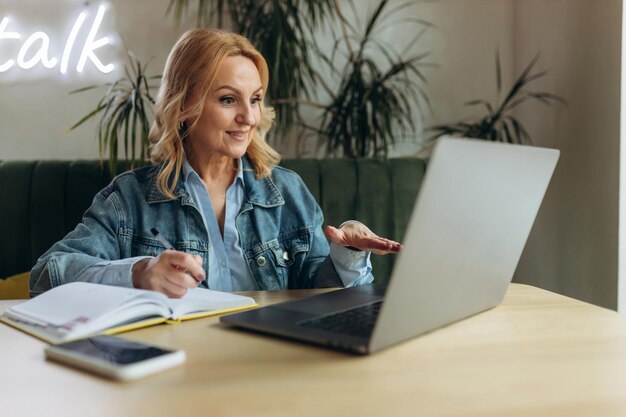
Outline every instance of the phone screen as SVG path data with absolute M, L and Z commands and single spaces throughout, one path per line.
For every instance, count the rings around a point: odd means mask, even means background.
M 85 339 L 61 344 L 56 346 L 62 349 L 95 358 L 98 358 L 114 364 L 125 365 L 132 364 L 156 357 L 171 353 L 172 351 L 127 340 L 111 336 L 102 335 L 92 337 Z

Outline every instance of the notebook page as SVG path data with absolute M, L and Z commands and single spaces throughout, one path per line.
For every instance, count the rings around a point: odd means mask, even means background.
M 172 318 L 177 319 L 188 314 L 197 312 L 221 310 L 232 308 L 254 305 L 255 301 L 252 298 L 231 293 L 223 292 L 201 288 L 193 288 L 188 290 L 185 296 L 180 299 L 168 299 L 168 304 L 172 311 Z
M 73 282 L 56 287 L 28 301 L 12 307 L 9 311 L 19 316 L 33 319 L 56 326 L 60 326 L 75 321 L 88 322 L 116 309 L 138 297 L 147 297 L 159 299 L 168 299 L 164 295 L 151 291 L 81 282 Z

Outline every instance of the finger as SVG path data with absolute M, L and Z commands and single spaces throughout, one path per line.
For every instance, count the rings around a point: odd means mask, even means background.
M 403 246 L 401 244 L 400 246 L 391 248 L 387 250 L 372 250 L 372 252 L 378 255 L 385 255 L 389 254 L 398 253 L 403 249 Z
M 186 272 L 198 282 L 202 282 L 206 278 L 204 270 L 202 266 L 203 260 L 200 256 L 177 251 L 165 251 L 162 255 L 169 265 L 178 270 Z
M 402 247 L 400 243 L 384 238 L 377 237 L 361 238 L 354 246 L 362 250 L 369 250 L 379 254 L 396 253 L 400 251 Z
M 375 251 L 373 250 L 385 251 L 389 250 L 393 247 L 390 243 L 377 239 L 367 238 L 359 240 L 354 246 L 362 250 L 370 250 Z
M 201 282 L 205 280 L 205 273 L 203 268 L 197 266 L 191 269 L 188 269 L 184 267 L 177 267 L 177 269 L 185 273 L 193 279 L 195 280 L 196 284 L 196 285 Z
M 173 285 L 168 282 L 164 281 L 161 287 L 157 290 L 163 293 L 167 296 L 171 298 L 182 298 L 187 292 L 187 288 L 182 287 L 175 285 Z
M 379 237 L 377 238 L 388 243 L 394 248 L 401 248 L 402 246 L 402 244 L 401 243 L 385 238 Z
M 345 237 L 345 233 L 341 230 L 329 225 L 324 228 L 324 230 L 326 235 L 329 240 L 334 243 L 340 245 L 346 245 Z
M 188 288 L 193 288 L 198 286 L 198 281 L 192 276 L 184 271 L 176 270 L 172 270 L 163 275 L 164 280 L 171 285 L 187 289 Z

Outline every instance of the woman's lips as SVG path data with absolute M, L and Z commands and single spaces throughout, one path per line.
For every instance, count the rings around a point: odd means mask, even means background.
M 250 131 L 227 131 L 226 133 L 234 139 L 236 140 L 243 141 L 247 140 L 249 132 Z

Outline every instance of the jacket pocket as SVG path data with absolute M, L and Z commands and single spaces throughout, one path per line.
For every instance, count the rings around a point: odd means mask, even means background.
M 132 256 L 151 256 L 155 257 L 167 250 L 161 242 L 151 237 L 133 236 L 131 246 Z M 192 241 L 185 241 L 181 242 L 172 242 L 176 250 L 195 255 L 200 255 L 203 259 L 206 266 L 208 259 L 208 243 Z
M 283 267 L 288 268 L 297 263 L 305 258 L 310 246 L 309 244 L 308 233 L 299 233 L 299 234 L 279 238 L 271 242 L 270 248 L 277 265 Z
M 256 246 L 252 250 L 247 256 L 252 271 L 263 290 L 278 290 L 290 288 L 289 282 L 298 276 L 310 247 L 308 232 L 303 232 L 286 234 L 274 239 Z
M 161 243 L 154 239 L 149 238 L 133 237 L 131 244 L 131 257 L 140 256 L 150 256 L 155 257 L 162 253 L 165 249 Z

